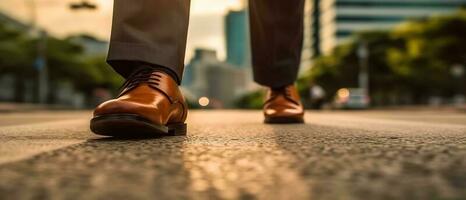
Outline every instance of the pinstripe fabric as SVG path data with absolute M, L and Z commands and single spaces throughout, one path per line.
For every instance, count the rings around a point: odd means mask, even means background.
M 113 26 L 108 61 L 117 72 L 127 77 L 135 67 L 128 65 L 119 65 L 118 61 L 132 61 L 143 62 L 166 67 L 175 72 L 181 81 L 183 72 L 189 14 L 190 0 L 115 0 Z M 303 24 L 304 0 L 250 0 L 250 22 L 252 54 L 255 81 L 265 86 L 278 87 L 292 84 L 296 79 L 300 63 L 303 38 Z

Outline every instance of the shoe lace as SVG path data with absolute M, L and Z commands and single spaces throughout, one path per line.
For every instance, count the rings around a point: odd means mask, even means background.
M 156 71 L 152 70 L 140 70 L 140 71 L 133 73 L 124 83 L 119 89 L 120 91 L 120 96 L 124 94 L 124 93 L 133 89 L 140 85 L 141 83 L 145 83 L 150 85 L 151 86 L 158 86 L 160 81 L 160 78 L 162 78 L 162 76 L 156 73 L 153 73 Z
M 280 95 L 284 95 L 286 97 L 291 97 L 291 92 L 290 87 L 283 87 L 285 88 L 276 89 L 272 89 L 272 91 L 271 96 L 274 97 Z
M 284 93 L 286 97 L 290 97 L 291 99 L 291 91 L 290 87 L 286 87 Z
M 292 93 L 292 88 L 290 87 L 283 87 L 285 88 L 276 89 L 272 89 L 271 94 L 271 98 L 269 99 L 273 99 L 277 97 L 278 96 L 282 95 L 287 99 L 292 102 L 298 105 L 299 103 L 295 100 L 294 99 Z

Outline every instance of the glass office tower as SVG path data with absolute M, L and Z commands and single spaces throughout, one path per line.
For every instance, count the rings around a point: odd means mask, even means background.
M 437 15 L 449 14 L 461 8 L 466 6 L 466 0 L 313 0 L 311 11 L 313 16 L 311 21 L 313 52 L 314 56 L 328 53 L 337 45 L 347 40 L 354 32 L 366 30 L 389 29 L 408 19 L 417 19 Z
M 246 8 L 241 10 L 233 10 L 228 12 L 225 18 L 225 38 L 226 36 L 227 63 L 234 65 L 236 67 L 242 68 L 250 66 L 251 51 L 249 41 L 249 31 L 248 14 Z

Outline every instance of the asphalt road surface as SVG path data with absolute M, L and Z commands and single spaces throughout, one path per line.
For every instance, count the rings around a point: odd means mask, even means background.
M 0 200 L 43 199 L 266 199 L 461 199 L 466 199 L 466 113 L 427 111 L 369 111 L 347 112 L 315 112 L 306 114 L 307 124 L 299 125 L 265 125 L 261 123 L 262 117 L 259 111 L 193 111 L 189 116 L 189 136 L 125 140 L 93 136 L 88 129 L 89 112 L 39 112 L 18 114 L 12 113 L 0 115 Z

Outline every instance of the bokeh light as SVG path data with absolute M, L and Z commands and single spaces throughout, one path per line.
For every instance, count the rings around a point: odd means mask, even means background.
M 205 97 L 200 97 L 198 103 L 199 101 L 199 105 L 202 105 L 200 106 L 205 107 L 209 105 L 210 103 L 210 102 L 209 98 Z
M 347 88 L 343 88 L 339 90 L 338 89 L 337 95 L 338 93 L 338 96 L 342 98 L 346 98 L 349 97 L 350 93 L 348 89 Z

